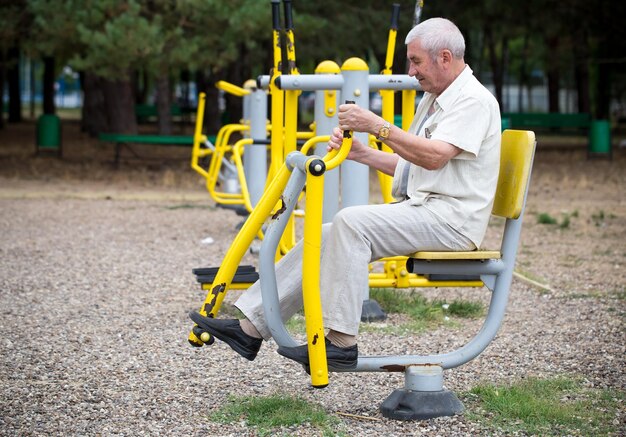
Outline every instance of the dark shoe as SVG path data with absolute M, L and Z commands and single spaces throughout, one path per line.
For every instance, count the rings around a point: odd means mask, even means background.
M 202 330 L 208 332 L 218 339 L 226 343 L 235 351 L 245 358 L 251 361 L 254 360 L 262 344 L 262 339 L 256 338 L 248 335 L 242 330 L 239 320 L 235 319 L 218 319 L 206 317 L 196 312 L 191 312 L 189 316 Z
M 326 347 L 327 363 L 330 368 L 348 370 L 356 368 L 358 357 L 358 349 L 356 345 L 346 348 L 341 348 L 334 345 L 327 339 L 325 341 Z M 277 352 L 281 355 L 304 365 L 306 370 L 309 366 L 308 345 L 304 345 L 295 347 L 279 347 Z

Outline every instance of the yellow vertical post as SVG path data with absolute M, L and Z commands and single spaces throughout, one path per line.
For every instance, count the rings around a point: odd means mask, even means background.
M 301 92 L 297 90 L 288 90 L 283 92 L 285 96 L 284 113 L 284 132 L 283 159 L 297 149 L 297 136 L 298 98 Z M 285 36 L 288 73 L 291 75 L 298 75 L 299 72 L 296 66 L 295 43 L 295 36 L 293 30 L 292 9 L 290 0 L 284 0 L 285 26 Z M 293 215 L 289 218 L 284 232 L 281 238 L 281 250 L 284 254 L 296 244 L 295 225 Z
M 313 158 L 307 162 L 307 173 L 306 192 L 307 210 L 304 221 L 303 252 L 303 278 L 302 286 L 310 370 L 312 385 L 316 387 L 325 387 L 328 383 L 328 368 L 327 363 L 319 279 L 320 275 L 320 269 L 322 216 L 324 172 L 338 167 L 348 154 L 352 145 L 352 131 L 344 131 L 344 140 L 339 151 L 332 150 L 323 158 L 323 165 L 318 158 Z
M 200 146 L 204 138 L 202 134 L 202 128 L 204 117 L 204 113 L 206 101 L 206 93 L 200 93 L 199 96 L 196 118 L 191 161 L 191 167 L 205 178 L 208 178 L 208 172 L 199 166 L 199 157 L 203 156 Z
M 275 81 L 282 73 L 282 50 L 280 30 L 280 3 L 273 0 L 272 5 L 273 31 L 273 66 L 269 86 L 269 90 L 271 97 L 271 128 L 270 151 L 270 164 L 268 174 L 268 181 L 271 181 L 284 161 L 283 147 L 284 109 L 284 92 L 276 86 Z
M 314 387 L 325 387 L 328 383 L 328 369 L 326 357 L 326 352 L 319 279 L 320 275 L 321 235 L 322 221 L 323 189 L 324 185 L 323 162 L 318 157 L 307 161 L 306 196 L 307 207 L 304 221 L 303 252 L 303 281 L 302 285 L 310 370 L 311 382 Z M 317 166 L 322 169 L 322 173 L 317 175 L 311 172 L 310 165 Z
M 416 90 L 402 90 L 402 129 L 406 131 L 410 128 L 415 112 L 415 106 Z
M 393 4 L 391 25 L 389 30 L 385 63 L 385 67 L 381 74 L 385 75 L 391 75 L 397 34 L 398 22 L 400 8 L 400 4 Z M 384 119 L 392 124 L 394 123 L 394 100 L 395 92 L 392 90 L 380 90 L 382 102 L 382 112 L 381 114 Z M 384 202 L 388 203 L 394 200 L 391 194 L 392 181 L 392 177 L 379 171 L 377 172 Z M 391 153 L 392 151 L 386 144 L 382 143 L 381 150 Z

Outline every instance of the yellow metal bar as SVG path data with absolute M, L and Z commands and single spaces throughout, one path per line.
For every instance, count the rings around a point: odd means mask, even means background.
M 304 244 L 302 264 L 303 277 L 302 281 L 304 309 L 306 328 L 311 380 L 313 387 L 325 387 L 328 383 L 328 369 L 326 357 L 326 352 L 319 279 L 320 275 L 320 269 L 322 214 L 324 175 L 316 176 L 307 171 L 306 185 L 307 209 L 304 220 Z
M 253 207 L 251 203 L 250 194 L 248 189 L 247 182 L 244 172 L 244 168 L 242 158 L 243 153 L 245 145 L 249 145 L 253 144 L 254 139 L 250 138 L 246 138 L 238 141 L 233 147 L 233 157 L 237 169 L 238 177 L 240 185 L 241 193 L 244 205 L 249 212 L 253 211 Z
M 202 135 L 202 128 L 204 117 L 204 113 L 206 102 L 206 93 L 200 93 L 199 96 L 195 125 L 194 138 L 191 161 L 191 168 L 206 178 L 208 178 L 208 172 L 199 166 L 199 158 L 212 153 L 210 150 L 202 150 L 201 145 L 206 139 L 206 137 Z
M 234 95 L 238 97 L 242 97 L 251 93 L 251 91 L 233 84 L 222 80 L 223 81 L 218 81 L 215 85 L 218 89 L 222 90 L 230 94 Z
M 313 138 L 314 134 L 315 135 L 314 131 L 298 131 L 296 135 L 296 138 L 299 140 L 307 140 Z
M 330 135 L 324 135 L 320 136 L 316 136 L 312 137 L 306 141 L 300 150 L 300 152 L 306 155 L 313 146 L 319 143 L 326 142 L 330 141 Z
M 394 123 L 394 91 L 390 90 L 380 92 L 382 99 L 382 116 L 384 119 L 392 124 Z M 377 171 L 383 199 L 385 203 L 389 203 L 394 200 L 391 193 L 393 180 L 392 176 L 386 174 L 379 171 Z M 381 150 L 388 153 L 392 152 L 391 148 L 385 144 L 381 142 Z M 390 70 L 389 74 L 391 74 Z
M 416 275 L 416 276 L 409 278 L 406 284 L 399 287 L 397 279 L 370 277 L 369 282 L 369 288 L 412 288 L 435 287 L 481 287 L 484 285 L 482 281 L 431 281 L 425 277 Z
M 283 160 L 292 152 L 296 151 L 297 147 L 297 126 L 298 104 L 298 96 L 299 92 L 294 90 L 285 91 L 285 134 L 283 148 Z M 284 254 L 296 245 L 296 239 L 295 225 L 292 215 L 288 220 L 285 230 L 281 238 L 281 250 Z M 297 70 L 294 71 L 297 75 Z
M 229 288 L 238 266 L 250 245 L 270 214 L 280 197 L 289 179 L 291 173 L 287 166 L 283 165 L 262 196 L 257 205 L 247 219 L 227 252 L 214 279 L 212 287 L 200 309 L 202 315 L 213 317 L 217 314 L 226 292 Z M 192 330 L 189 334 L 188 341 L 198 347 L 203 345 L 203 341 L 196 337 Z
M 282 61 L 280 33 L 276 28 L 273 32 L 274 64 L 269 86 L 269 90 L 271 97 L 271 127 L 270 164 L 268 172 L 268 180 L 272 180 L 278 170 L 284 162 L 283 145 L 284 109 L 284 91 L 280 89 L 275 85 L 275 79 L 281 75 L 281 65 Z
M 217 203 L 234 204 L 239 204 L 243 203 L 243 196 L 239 193 L 223 193 L 216 190 L 217 183 L 223 160 L 227 152 L 232 152 L 232 148 L 228 144 L 231 135 L 236 132 L 242 132 L 249 130 L 249 126 L 241 124 L 229 124 L 220 129 L 215 145 L 215 149 L 209 167 L 206 185 L 208 191 L 211 196 Z M 238 199 L 234 202 L 232 199 Z
M 385 62 L 385 67 L 381 74 L 385 75 L 391 75 L 396 42 L 397 31 L 393 26 L 389 29 Z M 382 101 L 382 118 L 393 124 L 394 122 L 394 96 L 395 94 L 393 90 L 382 90 L 380 93 Z M 391 193 L 393 179 L 391 176 L 379 171 L 377 171 L 384 203 L 389 203 L 394 200 Z M 393 151 L 385 144 L 381 142 L 381 150 L 390 154 Z
M 249 288 L 252 284 L 253 283 L 231 283 L 229 287 L 229 291 L 232 290 L 245 290 Z M 207 283 L 203 283 L 201 288 L 204 290 L 210 290 L 212 287 L 212 282 L 211 284 Z
M 292 152 L 297 150 L 297 128 L 298 106 L 298 98 L 301 92 L 297 90 L 289 90 L 284 92 L 285 97 L 284 112 L 284 131 L 283 160 Z M 288 70 L 290 75 L 298 75 L 299 72 L 296 66 L 295 41 L 295 36 L 292 28 L 290 28 L 291 20 L 291 10 L 290 5 L 286 5 L 285 14 L 285 19 L 287 23 L 285 31 L 286 43 L 286 53 L 288 65 Z M 295 246 L 296 242 L 295 224 L 292 215 L 288 220 L 285 230 L 281 238 L 281 252 L 285 253 Z
M 353 135 L 351 131 L 344 131 L 344 136 L 342 145 L 338 151 L 333 149 L 322 158 L 326 164 L 326 171 L 332 170 L 341 164 L 346 158 L 352 146 L 353 139 L 352 136 Z
M 402 130 L 408 131 L 412 123 L 415 112 L 415 106 L 416 90 L 402 90 Z

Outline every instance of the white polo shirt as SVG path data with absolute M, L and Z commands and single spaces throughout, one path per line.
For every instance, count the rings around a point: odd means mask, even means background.
M 414 205 L 422 205 L 438 216 L 479 247 L 486 232 L 493 203 L 499 170 L 501 131 L 501 120 L 497 99 L 474 77 L 471 68 L 467 66 L 448 88 L 438 97 L 426 92 L 419 104 L 409 132 L 420 136 L 447 142 L 463 150 L 459 155 L 452 159 L 441 169 L 431 171 L 410 163 L 400 157 L 394 176 L 393 191 L 396 196 L 404 194 L 399 192 L 405 167 L 409 165 L 406 189 L 407 201 Z M 435 111 L 422 123 L 434 101 Z

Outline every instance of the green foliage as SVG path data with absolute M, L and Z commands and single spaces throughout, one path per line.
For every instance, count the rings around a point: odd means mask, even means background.
M 252 0 L 235 0 L 227 2 L 212 0 L 189 0 L 174 2 L 163 0 L 144 2 L 137 0 L 92 0 L 88 1 L 64 0 L 29 0 L 29 8 L 35 17 L 31 47 L 32 52 L 58 55 L 68 59 L 72 68 L 92 72 L 111 79 L 126 79 L 132 69 L 146 69 L 154 75 L 170 71 L 205 68 L 221 69 L 240 60 L 242 50 L 248 51 L 249 62 L 260 62 L 267 57 L 266 49 L 260 50 L 260 41 L 271 41 L 271 24 L 269 3 Z
M 498 386 L 490 384 L 481 385 L 474 388 L 467 394 L 468 401 L 475 405 L 468 408 L 468 418 L 480 421 L 486 426 L 505 434 L 554 435 L 606 435 L 617 432 L 617 425 L 614 419 L 625 398 L 624 393 L 618 390 L 595 390 L 584 387 L 579 380 L 561 377 L 553 379 L 543 379 L 531 378 L 506 386 Z
M 222 423 L 232 423 L 244 420 L 247 426 L 255 427 L 261 435 L 271 435 L 276 433 L 280 427 L 286 427 L 305 424 L 312 426 L 325 435 L 334 435 L 331 429 L 339 423 L 337 419 L 327 413 L 321 406 L 307 402 L 301 398 L 277 394 L 265 397 L 230 397 L 229 402 L 220 409 L 209 416 L 210 420 Z
M 13 1 L 0 3 L 0 54 L 3 54 L 7 50 L 17 43 L 20 38 L 24 36 L 24 28 L 30 19 L 28 12 L 24 9 L 23 1 Z

